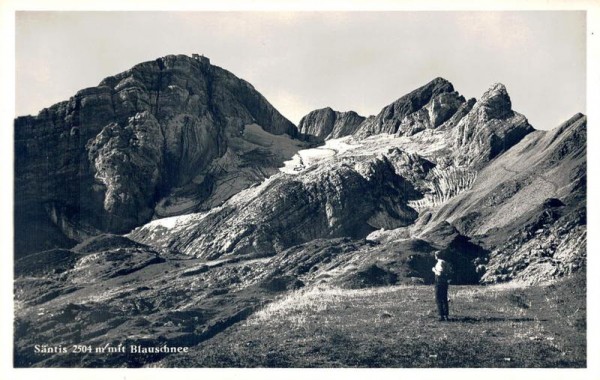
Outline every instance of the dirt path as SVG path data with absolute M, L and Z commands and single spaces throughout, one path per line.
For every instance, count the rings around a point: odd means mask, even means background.
M 534 177 L 538 178 L 552 186 L 554 194 L 558 193 L 559 187 L 556 183 L 547 178 L 547 176 L 542 174 L 539 174 Z M 521 172 L 507 168 L 503 163 L 499 166 L 504 170 L 511 173 L 517 174 L 521 174 Z

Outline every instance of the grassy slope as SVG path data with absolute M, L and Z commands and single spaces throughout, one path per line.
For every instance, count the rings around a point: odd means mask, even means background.
M 586 341 L 585 279 L 581 275 L 549 286 L 525 287 L 510 285 L 484 287 L 470 286 L 452 286 L 450 292 L 451 322 L 437 322 L 432 288 L 427 286 L 398 286 L 366 290 L 313 289 L 295 292 L 265 308 L 244 322 L 195 347 L 188 356 L 171 356 L 158 365 L 164 366 L 217 367 L 586 367 Z

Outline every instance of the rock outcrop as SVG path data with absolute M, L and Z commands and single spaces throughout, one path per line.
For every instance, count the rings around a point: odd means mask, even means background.
M 382 133 L 405 135 L 412 135 L 428 128 L 437 128 L 455 113 L 466 100 L 455 92 L 452 84 L 443 78 L 437 78 L 427 84 L 400 98 L 391 104 L 383 108 L 375 118 L 367 119 L 358 129 L 357 133 L 361 136 L 367 136 Z
M 302 118 L 298 127 L 300 133 L 304 135 L 308 136 L 317 140 L 324 140 L 338 138 L 354 134 L 365 118 L 353 111 L 345 112 L 338 112 L 328 107 L 311 112 Z
M 239 193 L 223 205 L 206 213 L 179 217 L 167 226 L 159 221 L 140 227 L 128 235 L 133 240 L 154 246 L 167 247 L 192 256 L 215 259 L 225 256 L 269 256 L 295 245 L 319 238 L 333 238 L 346 236 L 362 238 L 375 229 L 383 228 L 390 229 L 411 224 L 417 216 L 416 211 L 407 206 L 409 200 L 420 196 L 411 183 L 399 173 L 387 157 L 367 157 L 359 162 L 344 159 L 326 164 L 297 177 L 283 174 L 272 177 L 259 186 Z
M 454 129 L 455 148 L 460 152 L 458 156 L 459 164 L 470 165 L 478 168 L 501 153 L 507 150 L 518 142 L 525 136 L 534 131 L 532 127 L 524 116 L 513 111 L 511 105 L 511 101 L 504 85 L 496 84 L 491 87 L 473 107 L 471 111 L 460 120 Z
M 15 119 L 15 183 L 16 241 L 30 240 L 27 244 L 17 244 L 17 254 L 71 244 L 104 231 L 123 233 L 151 219 L 160 203 L 158 214 L 164 216 L 208 208 L 271 174 L 303 144 L 289 139 L 298 135 L 296 127 L 275 110 L 251 85 L 219 67 L 211 65 L 205 57 L 168 56 L 140 64 L 123 73 L 104 79 L 98 86 L 82 90 L 70 99 L 43 110 L 36 116 L 26 116 Z M 279 143 L 274 151 L 269 145 L 280 136 L 288 136 L 287 149 L 282 149 Z M 248 137 L 246 132 L 249 125 L 255 126 Z

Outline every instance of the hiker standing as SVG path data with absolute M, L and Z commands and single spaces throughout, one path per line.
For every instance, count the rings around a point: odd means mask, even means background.
M 440 318 L 438 319 L 441 321 L 448 321 L 449 310 L 448 309 L 448 286 L 452 271 L 451 265 L 440 257 L 440 251 L 435 252 L 436 264 L 432 269 L 435 275 L 435 297 Z

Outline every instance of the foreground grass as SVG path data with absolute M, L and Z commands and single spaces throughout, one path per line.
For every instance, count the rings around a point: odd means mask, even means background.
M 450 292 L 450 322 L 438 322 L 433 299 L 433 288 L 425 286 L 403 286 L 364 290 L 322 289 L 317 288 L 295 292 L 261 310 L 243 323 L 233 327 L 196 347 L 186 356 L 171 357 L 161 364 L 169 366 L 216 367 L 585 367 L 586 328 L 585 299 L 585 279 L 573 278 L 554 285 L 528 288 L 510 285 L 488 287 L 466 286 L 452 286 Z

